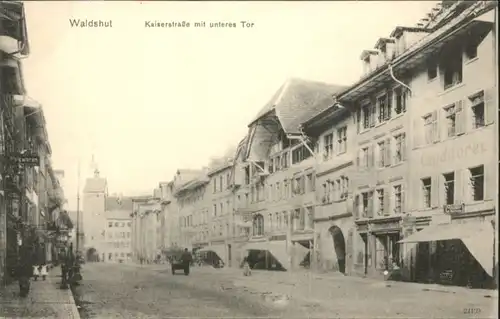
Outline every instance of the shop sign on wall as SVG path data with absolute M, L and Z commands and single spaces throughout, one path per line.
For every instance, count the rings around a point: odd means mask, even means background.
M 444 214 L 449 215 L 457 215 L 461 214 L 465 212 L 465 204 L 463 203 L 461 204 L 444 205 L 443 208 Z
M 443 147 L 440 151 L 430 155 L 423 154 L 421 158 L 421 162 L 422 166 L 433 166 L 445 163 L 453 162 L 458 161 L 475 156 L 479 156 L 487 152 L 488 149 L 484 143 L 475 141 L 465 145 L 454 147 Z

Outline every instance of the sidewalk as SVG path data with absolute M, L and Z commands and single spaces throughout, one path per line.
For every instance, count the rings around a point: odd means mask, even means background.
M 31 285 L 29 295 L 25 298 L 19 297 L 19 287 L 17 281 L 7 286 L 2 290 L 0 290 L 0 318 L 59 318 L 63 319 L 70 318 L 79 319 L 80 317 L 77 309 L 70 289 L 62 291 L 59 287 L 60 281 L 59 272 L 59 267 L 51 270 L 46 280 L 31 281 Z

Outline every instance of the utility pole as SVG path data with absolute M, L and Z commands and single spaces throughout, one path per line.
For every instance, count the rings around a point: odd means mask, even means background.
M 80 160 L 78 163 L 77 183 L 77 212 L 76 231 L 76 251 L 78 252 L 80 248 L 80 222 L 80 196 Z

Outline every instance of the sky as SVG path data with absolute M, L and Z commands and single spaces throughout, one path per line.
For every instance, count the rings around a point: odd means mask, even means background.
M 31 52 L 23 66 L 28 95 L 42 104 L 47 124 L 54 168 L 65 170 L 64 188 L 70 209 L 75 209 L 78 184 L 82 190 L 86 177 L 92 176 L 91 160 L 93 155 L 102 176 L 107 178 L 109 193 L 132 195 L 152 193 L 159 182 L 171 180 L 178 168 L 200 168 L 239 142 L 248 131 L 248 124 L 286 79 L 294 77 L 343 85 L 350 85 L 361 77 L 362 66 L 359 56 L 364 49 L 372 49 L 379 37 L 387 37 L 396 25 L 413 26 L 435 5 L 435 1 L 417 1 L 247 2 L 109 2 L 77 1 L 73 2 L 25 2 L 27 23 Z M 238 28 L 145 28 L 145 20 L 167 22 L 237 22 Z M 71 26 L 69 19 L 112 21 L 112 28 L 82 28 Z M 240 28 L 243 20 L 255 23 L 252 28 Z

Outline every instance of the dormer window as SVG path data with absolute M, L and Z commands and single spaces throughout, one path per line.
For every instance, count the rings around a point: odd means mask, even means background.
M 366 50 L 364 51 L 363 51 L 360 58 L 363 62 L 363 71 L 364 75 L 366 75 L 371 72 L 375 70 L 377 67 L 377 56 L 379 52 L 376 50 Z

